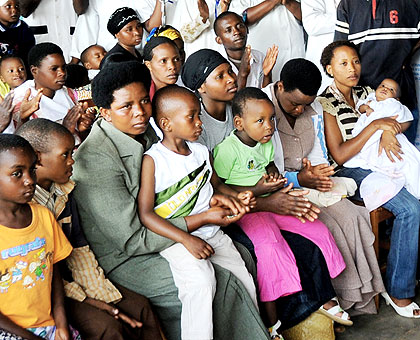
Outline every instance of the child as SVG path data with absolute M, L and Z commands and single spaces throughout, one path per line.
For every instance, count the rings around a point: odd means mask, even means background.
M 107 53 L 104 47 L 95 44 L 88 47 L 81 53 L 80 59 L 83 66 L 88 70 L 88 74 L 90 81 L 96 76 L 100 69 L 100 63 Z
M 28 204 L 34 196 L 36 180 L 35 169 L 37 158 L 35 153 L 29 143 L 20 136 L 5 134 L 0 134 L 0 248 L 2 260 L 0 264 L 0 328 L 29 340 L 38 339 L 69 339 L 69 330 L 64 309 L 62 280 L 56 263 L 71 254 L 72 248 L 55 219 L 48 209 L 36 204 Z
M 93 114 L 85 112 L 86 108 L 77 103 L 75 99 L 72 91 L 64 86 L 66 79 L 66 66 L 61 48 L 53 43 L 40 43 L 33 47 L 30 52 L 28 58 L 31 72 L 34 78 L 33 80 L 28 80 L 19 87 L 15 89 L 13 102 L 14 108 L 14 113 L 19 113 L 19 119 L 22 121 L 35 118 L 45 118 L 62 123 L 65 126 L 75 135 L 82 138 L 89 130 L 93 120 Z
M 214 31 L 216 35 L 216 42 L 224 46 L 225 54 L 238 77 L 238 85 L 239 89 L 246 87 L 256 87 L 261 88 L 266 86 L 271 83 L 271 72 L 276 62 L 279 48 L 275 45 L 268 49 L 266 56 L 260 51 L 252 49 L 249 45 L 247 46 L 248 29 L 241 16 L 233 12 L 227 11 L 220 14 L 214 22 Z
M 418 174 L 420 173 L 420 151 L 412 144 L 408 140 L 405 135 L 400 133 L 395 136 L 403 151 L 403 158 L 391 163 L 387 155 L 383 150 L 378 156 L 378 150 L 380 150 L 380 140 L 382 135 L 382 131 L 378 131 L 372 135 L 358 154 L 343 164 L 349 168 L 359 167 L 376 171 L 375 175 L 369 175 L 362 183 L 360 187 L 360 192 L 367 208 L 371 211 L 377 208 L 385 203 L 394 196 L 404 187 L 415 197 L 420 198 L 420 182 Z M 413 116 L 406 106 L 400 103 L 401 91 L 397 82 L 391 79 L 384 79 L 374 93 L 369 94 L 365 99 L 358 102 L 355 108 L 362 114 L 358 119 L 351 134 L 355 137 L 374 120 L 388 117 L 396 119 L 399 123 L 406 123 L 413 120 Z M 379 180 L 373 180 L 379 176 Z
M 138 207 L 141 220 L 147 228 L 178 243 L 160 252 L 169 263 L 182 305 L 181 321 L 182 339 L 213 339 L 212 302 L 217 287 L 212 262 L 230 270 L 242 282 L 256 305 L 257 304 L 254 283 L 231 239 L 220 230 L 220 226 L 225 226 L 239 219 L 247 210 L 237 199 L 248 205 L 252 197 L 249 192 L 238 193 L 224 185 L 213 172 L 209 153 L 205 146 L 194 142 L 198 139 L 202 129 L 199 117 L 200 107 L 199 102 L 195 95 L 187 89 L 174 85 L 170 85 L 159 90 L 155 95 L 153 103 L 155 118 L 164 135 L 163 140 L 152 146 L 145 154 L 142 165 L 141 178 L 141 186 L 138 199 Z M 184 216 L 188 229 L 188 233 L 174 226 L 165 219 Z M 213 186 L 216 193 L 213 196 Z
M 107 57 L 115 53 L 122 53 L 132 60 L 143 61 L 141 54 L 137 51 L 136 46 L 141 44 L 143 32 L 143 27 L 135 10 L 128 7 L 123 7 L 116 10 L 110 17 L 107 26 L 108 31 L 118 40 L 117 44 L 108 52 Z
M 0 58 L 0 78 L 1 82 L 0 89 L 0 96 L 3 98 L 12 90 L 19 86 L 26 81 L 27 77 L 25 66 L 21 58 L 14 55 L 8 55 Z
M 168 38 L 164 37 L 154 37 L 148 41 L 143 50 L 144 64 L 146 65 L 150 72 L 152 80 L 152 84 L 150 90 L 150 98 L 152 99 L 155 92 L 159 89 L 165 86 L 177 83 L 182 64 L 180 54 L 176 44 Z
M 294 217 L 275 214 L 268 212 L 257 212 L 245 215 L 237 222 L 254 244 L 257 260 L 257 274 L 260 298 L 263 303 L 269 324 L 272 338 L 276 339 L 278 329 L 280 325 L 277 314 L 275 302 L 278 298 L 298 292 L 302 290 L 299 275 L 294 256 L 279 230 L 285 230 L 299 234 L 315 243 L 322 250 L 331 278 L 337 277 L 344 269 L 345 264 L 332 236 L 324 224 L 318 221 L 303 223 Z M 256 197 L 269 194 L 279 190 L 284 186 L 285 181 L 280 175 L 274 163 L 274 151 L 271 139 L 274 132 L 274 122 L 275 114 L 273 105 L 265 93 L 259 89 L 250 87 L 242 90 L 236 94 L 232 104 L 232 109 L 234 116 L 235 130 L 220 144 L 214 150 L 214 162 L 215 170 L 223 181 L 236 190 L 251 190 Z M 351 321 L 347 319 L 348 314 L 344 312 L 338 316 L 334 316 L 340 309 L 331 310 L 335 312 L 328 316 L 341 323 L 351 325 Z
M 29 51 L 35 44 L 35 37 L 31 30 L 25 22 L 19 19 L 21 14 L 19 0 L 0 0 L 0 56 L 3 56 L 13 54 L 23 59 L 26 63 Z M 24 65 L 27 67 L 30 65 Z
M 57 219 L 64 232 L 74 248 L 67 260 L 67 267 L 63 268 L 64 288 L 66 295 L 69 299 L 66 302 L 72 323 L 81 333 L 84 339 L 138 339 L 142 336 L 146 339 L 160 339 L 160 333 L 153 313 L 147 299 L 120 286 L 116 288 L 104 275 L 103 269 L 99 267 L 94 255 L 86 241 L 79 223 L 77 208 L 72 194 L 75 184 L 69 179 L 72 174 L 74 139 L 72 135 L 66 128 L 59 124 L 45 119 L 40 118 L 28 122 L 21 126 L 16 133 L 29 141 L 38 155 L 38 163 L 36 171 L 37 183 L 33 202 L 38 203 L 50 209 Z M 143 321 L 144 326 L 136 319 Z
M 201 101 L 201 107 L 200 118 L 203 123 L 203 129 L 202 133 L 198 139 L 199 142 L 207 146 L 210 151 L 227 136 L 228 136 L 233 129 L 233 118 L 230 103 L 238 89 L 236 76 L 227 60 L 219 53 L 213 50 L 207 49 L 202 49 L 192 54 L 187 60 L 182 69 L 181 75 L 184 85 L 197 93 Z

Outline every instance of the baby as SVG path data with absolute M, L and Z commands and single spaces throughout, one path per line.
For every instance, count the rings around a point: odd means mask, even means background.
M 88 47 L 81 53 L 81 61 L 83 65 L 88 71 L 89 79 L 92 80 L 96 76 L 100 69 L 100 64 L 102 60 L 105 56 L 107 52 L 102 46 L 94 44 Z
M 418 174 L 420 170 L 420 151 L 412 144 L 408 140 L 403 134 L 395 135 L 403 151 L 403 160 L 392 162 L 385 153 L 378 154 L 379 147 L 382 131 L 378 131 L 371 136 L 359 153 L 343 165 L 350 168 L 359 167 L 372 170 L 383 175 L 368 176 L 362 183 L 360 189 L 361 195 L 365 202 L 366 206 L 369 210 L 375 209 L 393 197 L 404 187 L 415 197 L 420 198 L 420 183 Z M 396 119 L 400 123 L 408 122 L 413 120 L 413 116 L 406 106 L 400 103 L 401 90 L 397 82 L 391 79 L 384 79 L 374 93 L 369 94 L 366 99 L 361 100 L 357 103 L 356 108 L 361 114 L 352 131 L 352 135 L 356 136 L 373 121 L 378 119 L 387 117 Z

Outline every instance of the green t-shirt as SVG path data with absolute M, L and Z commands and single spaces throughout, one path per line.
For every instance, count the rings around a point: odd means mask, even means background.
M 241 142 L 233 130 L 230 135 L 214 148 L 214 168 L 220 178 L 226 179 L 226 184 L 245 186 L 252 186 L 256 184 L 266 172 L 266 166 L 274 160 L 274 148 L 271 140 L 265 144 L 258 143 L 253 147 L 248 146 Z

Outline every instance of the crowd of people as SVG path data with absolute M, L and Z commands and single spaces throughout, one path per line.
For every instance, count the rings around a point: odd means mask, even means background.
M 410 60 L 420 46 L 420 2 L 411 0 L 388 1 L 336 0 L 0 0 L 0 339 L 147 339 L 152 340 L 283 339 L 281 333 L 318 312 L 340 325 L 352 326 L 352 316 L 377 313 L 374 297 L 380 295 L 403 317 L 420 319 L 420 307 L 415 303 L 420 219 L 420 151 L 412 144 L 417 130 L 418 109 Z M 376 255 L 369 212 L 382 206 L 395 215 L 390 224 L 390 248 L 383 280 Z

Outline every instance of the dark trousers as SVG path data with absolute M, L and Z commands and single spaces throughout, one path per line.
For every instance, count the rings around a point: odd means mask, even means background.
M 133 328 L 122 320 L 116 319 L 105 311 L 101 310 L 86 303 L 67 298 L 65 302 L 69 323 L 80 332 L 83 340 L 158 340 L 162 339 L 156 317 L 147 298 L 139 294 L 133 292 L 119 285 L 114 283 L 119 290 L 123 297 L 121 301 L 115 304 L 115 307 L 126 314 L 143 323 L 141 328 Z

